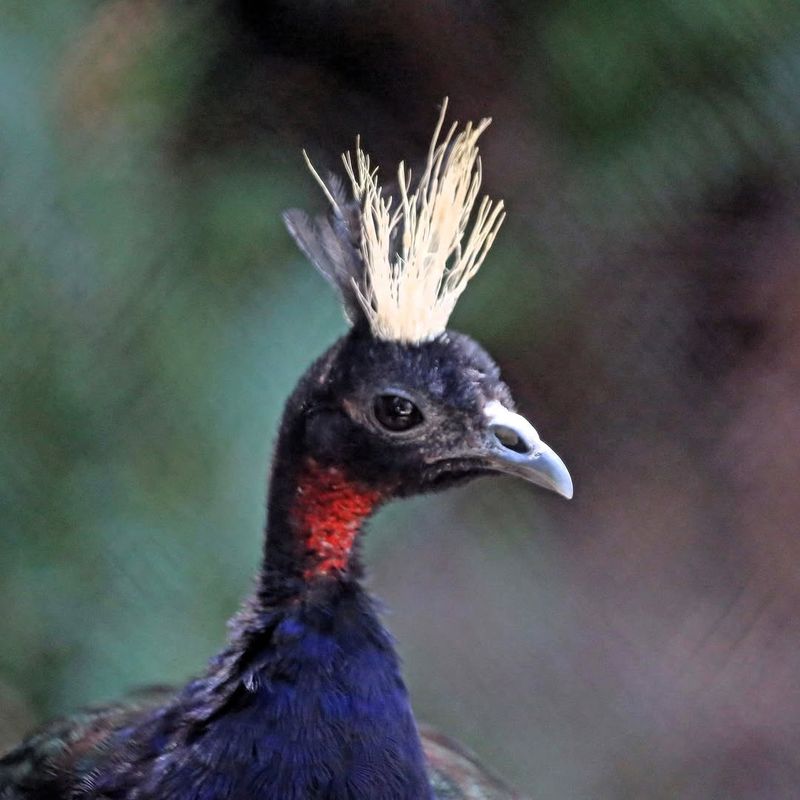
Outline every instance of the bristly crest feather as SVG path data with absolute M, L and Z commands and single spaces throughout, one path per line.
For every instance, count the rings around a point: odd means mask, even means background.
M 469 122 L 459 133 L 455 122 L 439 142 L 448 103 L 445 98 L 430 146 L 424 171 L 412 191 L 412 175 L 402 162 L 398 169 L 399 204 L 394 210 L 392 198 L 384 197 L 375 169 L 357 139 L 355 163 L 350 153 L 343 154 L 344 165 L 360 210 L 360 251 L 365 267 L 361 283 L 354 281 L 356 293 L 374 335 L 381 339 L 412 343 L 428 340 L 444 331 L 458 298 L 483 262 L 505 217 L 502 201 L 494 202 L 484 195 L 473 215 L 483 173 L 476 141 L 492 120 L 484 118 L 476 127 Z M 306 156 L 306 162 L 334 208 L 339 205 Z

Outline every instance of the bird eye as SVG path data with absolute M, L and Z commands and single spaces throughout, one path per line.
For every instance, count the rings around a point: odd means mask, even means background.
M 404 432 L 420 424 L 424 420 L 421 412 L 413 402 L 407 398 L 399 395 L 385 394 L 377 396 L 374 402 L 374 414 L 381 426 L 392 432 Z

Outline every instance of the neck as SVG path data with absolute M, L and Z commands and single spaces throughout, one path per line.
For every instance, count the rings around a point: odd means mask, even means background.
M 351 475 L 344 466 L 324 464 L 302 453 L 290 452 L 286 442 L 281 441 L 276 454 L 268 506 L 268 521 L 261 586 L 265 600 L 272 602 L 274 593 L 283 598 L 288 594 L 306 594 L 331 581 L 351 582 L 362 575 L 356 549 L 364 523 L 389 496 L 389 490 L 370 485 Z
M 190 690 L 193 704 L 200 703 L 206 746 L 212 752 L 219 741 L 234 742 L 245 756 L 230 759 L 232 785 L 248 789 L 257 785 L 263 798 L 324 797 L 334 800 L 430 800 L 431 794 L 421 744 L 391 639 L 379 622 L 371 600 L 358 583 L 359 571 L 354 549 L 363 522 L 384 498 L 384 494 L 352 479 L 343 469 L 327 467 L 302 455 L 289 459 L 279 443 L 269 502 L 269 521 L 264 566 L 255 600 L 237 621 L 231 646 L 220 658 L 209 680 Z
M 289 503 L 288 521 L 291 535 L 297 544 L 303 578 L 308 581 L 333 575 L 344 575 L 354 572 L 354 547 L 362 525 L 383 498 L 383 493 L 349 477 L 343 468 L 332 466 L 324 467 L 312 459 L 306 459 L 300 467 L 294 493 Z

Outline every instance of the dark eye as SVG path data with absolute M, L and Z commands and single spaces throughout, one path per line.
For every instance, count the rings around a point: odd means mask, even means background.
M 389 394 L 384 394 L 377 397 L 374 402 L 374 414 L 379 423 L 388 430 L 394 432 L 403 432 L 415 427 L 423 421 L 423 416 L 417 407 L 412 401 L 405 397 Z

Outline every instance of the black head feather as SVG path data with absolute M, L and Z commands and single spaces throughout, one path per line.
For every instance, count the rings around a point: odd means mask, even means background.
M 373 337 L 366 326 L 357 326 L 337 345 L 333 359 L 324 363 L 325 378 L 310 375 L 302 405 L 305 422 L 293 440 L 309 455 L 320 463 L 338 466 L 346 465 L 348 472 L 364 484 L 391 487 L 391 494 L 401 496 L 439 488 L 488 471 L 480 455 L 492 435 L 483 411 L 492 400 L 513 409 L 513 401 L 494 361 L 476 342 L 464 335 L 449 331 L 430 341 L 412 345 L 385 341 Z M 392 398 L 400 398 L 415 409 L 415 425 L 397 431 L 387 425 L 381 409 Z
M 363 284 L 364 267 L 360 251 L 360 211 L 358 203 L 348 197 L 343 182 L 338 176 L 330 175 L 325 186 L 333 201 L 328 211 L 313 217 L 300 209 L 291 209 L 283 212 L 283 218 L 289 232 L 303 253 L 322 275 L 337 291 L 340 296 L 347 319 L 354 325 L 364 318 L 363 310 L 357 295 L 356 286 Z

